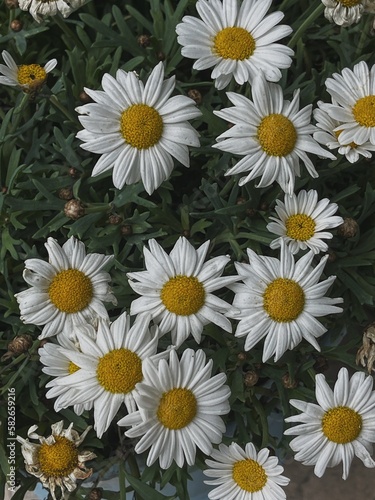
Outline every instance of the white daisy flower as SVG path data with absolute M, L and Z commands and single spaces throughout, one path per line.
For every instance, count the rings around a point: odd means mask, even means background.
M 33 258 L 25 261 L 24 279 L 32 287 L 15 295 L 20 307 L 21 320 L 28 324 L 45 325 L 39 339 L 56 335 L 63 331 L 70 335 L 74 330 L 73 326 L 78 323 L 84 323 L 99 317 L 108 319 L 108 314 L 103 302 L 111 301 L 115 305 L 117 302 L 109 287 L 110 275 L 101 269 L 114 257 L 94 253 L 86 255 L 84 244 L 72 237 L 61 247 L 54 238 L 48 238 L 46 245 L 49 256 L 49 263 Z
M 295 263 L 292 253 L 282 240 L 280 260 L 265 256 L 258 256 L 252 249 L 247 250 L 250 264 L 235 263 L 238 273 L 244 282 L 229 286 L 236 293 L 233 304 L 236 310 L 227 314 L 234 318 L 240 319 L 235 336 L 240 337 L 246 336 L 245 350 L 250 350 L 264 337 L 263 363 L 275 353 L 275 362 L 284 354 L 286 350 L 295 348 L 304 338 L 320 352 L 320 347 L 315 339 L 326 333 L 326 328 L 315 318 L 329 314 L 342 312 L 342 308 L 333 305 L 343 302 L 342 298 L 331 298 L 324 296 L 336 277 L 332 276 L 318 284 L 328 256 L 323 257 L 315 268 L 310 267 L 315 254 L 311 250 Z
M 188 146 L 199 146 L 199 135 L 187 121 L 201 115 L 193 100 L 185 96 L 170 96 L 175 86 L 175 76 L 164 81 L 164 68 L 161 61 L 153 70 L 144 86 L 134 72 L 128 72 L 118 69 L 115 79 L 108 74 L 103 75 L 102 84 L 104 91 L 96 91 L 85 88 L 86 93 L 96 102 L 77 107 L 76 111 L 82 115 L 78 117 L 85 129 L 77 133 L 77 137 L 83 141 L 82 148 L 102 155 L 94 167 L 92 175 L 96 176 L 113 168 L 113 184 L 120 189 L 126 184 L 133 184 L 141 179 L 148 194 L 152 193 L 165 180 L 170 176 L 174 166 L 173 157 L 185 166 L 189 168 L 189 155 Z
M 337 120 L 341 123 L 334 131 L 340 131 L 338 138 L 338 142 L 343 145 L 354 143 L 360 146 L 369 141 L 371 144 L 375 145 L 375 64 L 370 70 L 365 62 L 362 61 L 354 66 L 353 71 L 348 68 L 344 68 L 341 73 L 335 73 L 329 78 L 325 82 L 327 90 L 332 97 L 333 104 L 325 104 L 325 110 L 333 119 Z
M 191 332 L 196 342 L 200 344 L 203 326 L 211 322 L 229 332 L 232 330 L 230 321 L 223 315 L 231 305 L 211 293 L 236 281 L 238 276 L 221 276 L 226 265 L 230 260 L 229 256 L 215 257 L 204 263 L 210 242 L 206 242 L 196 250 L 185 237 L 180 237 L 169 255 L 162 248 L 153 238 L 148 241 L 150 249 L 144 248 L 144 255 L 146 271 L 126 273 L 130 284 L 134 291 L 142 296 L 132 302 L 130 311 L 131 315 L 142 315 L 151 314 L 153 320 L 159 324 L 160 333 L 164 334 L 171 331 L 173 345 L 180 346 Z
M 371 158 L 371 154 L 370 151 L 375 151 L 375 146 L 368 141 L 361 145 L 352 142 L 348 144 L 344 145 L 340 143 L 338 138 L 342 131 L 340 128 L 340 122 L 330 117 L 326 109 L 330 107 L 330 104 L 326 104 L 319 100 L 318 104 L 319 108 L 315 109 L 313 113 L 319 130 L 313 134 L 314 139 L 318 142 L 326 146 L 330 149 L 338 149 L 339 154 L 345 155 L 347 159 L 350 163 L 355 163 L 360 159 L 360 155 L 366 158 Z
M 364 10 L 363 0 L 321 0 L 325 7 L 324 14 L 327 20 L 340 26 L 349 26 L 360 21 L 362 14 Z
M 284 101 L 281 86 L 266 82 L 262 74 L 254 78 L 252 89 L 253 101 L 248 100 L 245 96 L 231 92 L 226 94 L 235 107 L 214 111 L 217 116 L 235 124 L 217 138 L 218 143 L 213 146 L 224 151 L 245 156 L 236 165 L 228 170 L 225 175 L 232 175 L 244 172 L 250 172 L 238 182 L 240 186 L 261 175 L 260 183 L 255 187 L 265 187 L 270 185 L 276 180 L 284 191 L 291 195 L 294 189 L 295 175 L 300 176 L 300 158 L 313 178 L 319 176 L 306 152 L 314 153 L 320 156 L 335 159 L 333 155 L 321 148 L 311 135 L 317 128 L 310 123 L 312 104 L 299 110 L 299 90 L 295 91 L 292 102 Z
M 343 223 L 342 217 L 338 216 L 333 216 L 338 209 L 338 205 L 330 202 L 327 198 L 318 201 L 318 192 L 314 190 L 307 191 L 303 190 L 296 196 L 293 192 L 292 196 L 285 195 L 284 202 L 277 200 L 275 210 L 279 218 L 269 217 L 273 221 L 266 226 L 268 230 L 280 236 L 271 242 L 270 247 L 274 249 L 280 247 L 282 239 L 288 245 L 291 252 L 295 254 L 300 250 L 310 249 L 316 254 L 322 251 L 327 251 L 328 245 L 321 239 L 330 239 L 333 237 L 331 233 L 324 230 L 336 227 Z
M 85 451 L 81 452 L 77 449 L 84 440 L 91 427 L 89 425 L 84 432 L 80 435 L 73 428 L 72 422 L 67 429 L 63 429 L 63 420 L 51 425 L 52 433 L 49 437 L 45 438 L 39 435 L 35 432 L 38 426 L 34 425 L 28 430 L 28 437 L 32 439 L 38 439 L 40 444 L 33 443 L 19 436 L 16 437 L 17 441 L 21 443 L 21 451 L 24 458 L 26 471 L 39 479 L 44 487 L 49 489 L 53 500 L 57 500 L 55 492 L 57 486 L 60 486 L 62 496 L 66 490 L 70 492 L 76 489 L 76 483 L 77 479 L 82 480 L 91 476 L 93 470 L 86 468 L 85 462 L 97 457 L 92 451 Z
M 222 89 L 228 85 L 233 76 L 238 84 L 251 82 L 260 70 L 264 72 L 267 80 L 275 82 L 281 79 L 280 69 L 290 68 L 294 51 L 286 46 L 275 42 L 287 36 L 292 32 L 292 28 L 286 25 L 277 25 L 284 17 L 283 12 L 276 12 L 266 15 L 273 0 L 243 0 L 240 6 L 238 0 L 197 0 L 196 7 L 201 19 L 190 16 L 183 17 L 182 21 L 176 28 L 178 42 L 182 45 L 181 53 L 185 57 L 198 60 L 193 65 L 194 69 L 203 70 L 214 66 L 211 76 L 215 81 L 216 88 Z
M 227 414 L 230 410 L 228 399 L 230 395 L 230 389 L 225 383 L 226 375 L 221 373 L 211 377 L 212 363 L 211 359 L 206 363 L 206 356 L 202 350 L 195 351 L 186 348 L 179 362 L 176 351 L 170 350 L 169 361 L 162 359 L 157 366 L 149 360 L 144 363 L 144 381 L 138 384 L 134 397 L 140 410 L 126 416 L 117 423 L 121 426 L 133 426 L 124 434 L 131 438 L 142 436 L 135 448 L 135 453 L 141 453 L 151 447 L 147 459 L 147 466 L 151 465 L 159 458 L 160 468 L 168 469 L 174 460 L 178 467 L 182 467 L 186 458 L 187 463 L 192 466 L 195 462 L 196 446 L 208 456 L 212 451 L 212 444 L 219 444 L 226 427 L 220 415 Z
M 289 479 L 281 475 L 284 470 L 282 466 L 278 465 L 278 459 L 275 457 L 269 457 L 269 449 L 263 448 L 257 453 L 254 445 L 251 443 L 246 444 L 245 450 L 233 441 L 229 447 L 223 444 L 219 444 L 219 450 L 214 450 L 211 455 L 214 460 L 207 459 L 205 462 L 209 468 L 203 471 L 205 475 L 216 479 L 204 481 L 208 485 L 220 485 L 208 494 L 209 500 L 286 500 L 286 494 L 280 486 L 285 486 L 289 484 Z
M 65 18 L 69 16 L 74 10 L 82 6 L 88 0 L 19 0 L 18 2 L 21 9 L 25 11 L 29 11 L 32 16 L 38 23 L 42 22 L 44 16 L 54 16 L 59 13 Z
M 48 61 L 44 67 L 37 64 L 23 65 L 17 66 L 11 55 L 4 49 L 1 54 L 6 65 L 0 64 L 0 84 L 11 86 L 18 86 L 27 93 L 34 90 L 38 90 L 45 82 L 47 78 L 47 74 L 55 68 L 57 64 L 57 60 L 55 59 Z
M 95 427 L 99 439 L 107 429 L 123 402 L 129 412 L 133 412 L 137 409 L 134 398 L 135 385 L 143 380 L 143 368 L 144 360 L 156 354 L 158 339 L 157 331 L 152 336 L 149 329 L 150 316 L 136 321 L 131 328 L 129 317 L 124 313 L 110 325 L 105 320 L 99 323 L 96 341 L 77 327 L 76 332 L 80 345 L 81 352 L 60 348 L 61 355 L 68 359 L 79 369 L 64 377 L 61 376 L 47 383 L 46 387 L 52 387 L 46 394 L 47 399 L 58 396 L 57 406 L 58 411 L 72 405 L 93 402 Z
M 334 467 L 343 461 L 343 479 L 347 479 L 353 456 L 359 457 L 367 468 L 375 468 L 375 462 L 371 457 L 375 440 L 375 391 L 373 391 L 373 378 L 357 371 L 350 379 L 346 368 L 341 368 L 333 392 L 326 381 L 324 375 L 320 374 L 316 375 L 316 397 L 318 404 L 314 404 L 292 399 L 289 403 L 303 413 L 286 418 L 285 422 L 302 422 L 301 424 L 287 429 L 284 434 L 298 436 L 291 440 L 290 446 L 293 451 L 297 452 L 294 458 L 306 465 L 315 465 L 314 473 L 319 477 L 323 475 L 327 467 Z

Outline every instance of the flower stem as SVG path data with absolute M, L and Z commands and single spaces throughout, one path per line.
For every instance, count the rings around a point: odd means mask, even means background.
M 294 48 L 298 41 L 302 36 L 304 33 L 316 19 L 320 16 L 323 11 L 325 7 L 321 2 L 317 7 L 305 20 L 297 30 L 288 44 L 288 47 L 293 48 Z

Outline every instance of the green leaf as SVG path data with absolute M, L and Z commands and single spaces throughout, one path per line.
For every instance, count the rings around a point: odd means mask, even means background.
M 139 479 L 131 475 L 125 469 L 124 471 L 126 479 L 133 488 L 135 492 L 139 493 L 144 499 L 161 500 L 172 500 L 176 497 L 172 496 L 166 496 L 162 494 L 147 484 L 144 483 Z

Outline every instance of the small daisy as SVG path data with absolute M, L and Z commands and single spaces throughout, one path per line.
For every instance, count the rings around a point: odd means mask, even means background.
M 323 230 L 340 226 L 343 222 L 342 217 L 334 216 L 338 208 L 337 204 L 331 202 L 326 198 L 318 201 L 318 192 L 314 190 L 307 191 L 303 190 L 296 195 L 285 195 L 284 202 L 277 200 L 275 210 L 279 218 L 269 217 L 273 221 L 267 225 L 267 230 L 281 236 L 271 242 L 270 247 L 274 249 L 280 247 L 282 239 L 289 247 L 290 251 L 294 254 L 301 250 L 310 249 L 316 254 L 322 251 L 327 251 L 328 245 L 321 239 L 332 239 L 332 234 Z
M 365 62 L 362 61 L 354 66 L 353 71 L 348 68 L 344 68 L 341 73 L 334 73 L 332 78 L 328 78 L 325 83 L 327 90 L 332 97 L 333 104 L 325 104 L 325 110 L 333 119 L 337 120 L 341 123 L 334 131 L 340 131 L 338 138 L 338 142 L 343 145 L 354 143 L 360 146 L 368 142 L 375 146 L 375 64 L 370 70 Z
M 117 71 L 115 79 L 108 74 L 103 75 L 102 84 L 104 91 L 85 90 L 95 102 L 77 108 L 76 111 L 82 115 L 78 118 L 85 129 L 77 133 L 77 137 L 83 141 L 82 148 L 101 155 L 93 170 L 92 175 L 96 176 L 113 168 L 113 183 L 119 190 L 126 184 L 134 184 L 141 179 L 148 194 L 152 193 L 165 180 L 170 176 L 174 166 L 173 157 L 185 166 L 189 168 L 189 155 L 188 146 L 199 146 L 199 135 L 187 121 L 201 115 L 193 100 L 185 96 L 170 96 L 175 86 L 175 77 L 164 80 L 164 69 L 161 61 L 153 70 L 144 86 L 134 72 Z
M 70 373 L 66 377 L 61 376 L 47 383 L 46 387 L 53 387 L 46 394 L 47 398 L 59 396 L 57 403 L 58 410 L 72 405 L 93 402 L 94 412 L 95 429 L 99 439 L 108 428 L 123 402 L 129 412 L 133 412 L 137 409 L 134 398 L 135 385 L 143 380 L 143 364 L 144 360 L 156 354 L 158 339 L 157 331 L 152 337 L 149 328 L 150 317 L 145 317 L 141 320 L 137 320 L 131 328 L 128 315 L 124 313 L 109 326 L 106 321 L 99 322 L 96 341 L 77 327 L 76 332 L 80 345 L 81 352 L 60 348 L 61 356 L 70 360 L 73 364 Z
M 140 315 L 151 314 L 153 320 L 158 323 L 161 335 L 172 331 L 172 343 L 177 346 L 181 345 L 191 332 L 197 343 L 200 343 L 203 326 L 211 322 L 229 332 L 232 331 L 230 321 L 223 315 L 231 305 L 211 293 L 236 281 L 238 277 L 234 276 L 222 277 L 223 270 L 230 259 L 228 255 L 213 258 L 204 263 L 210 242 L 206 242 L 196 250 L 185 237 L 180 237 L 169 255 L 162 248 L 153 238 L 149 240 L 150 251 L 144 247 L 144 255 L 146 271 L 128 273 L 129 283 L 135 292 L 143 296 L 132 302 L 130 313 Z
M 39 339 L 46 338 L 64 331 L 68 334 L 74 330 L 73 325 L 77 323 L 84 323 L 99 317 L 108 318 L 108 314 L 102 302 L 110 301 L 115 305 L 117 302 L 109 287 L 110 275 L 101 269 L 114 257 L 94 253 L 86 255 L 84 244 L 72 237 L 61 247 L 54 238 L 48 238 L 46 245 L 49 256 L 49 263 L 33 258 L 25 261 L 24 279 L 32 287 L 15 295 L 20 307 L 21 320 L 27 324 L 45 325 Z
M 43 20 L 43 16 L 54 16 L 60 13 L 65 18 L 69 16 L 74 10 L 82 6 L 88 0 L 19 0 L 19 7 L 25 11 L 29 11 L 35 20 L 39 23 Z
M 349 26 L 360 21 L 362 14 L 364 10 L 364 0 L 322 0 L 322 2 L 325 6 L 324 14 L 327 20 L 340 26 Z
M 287 36 L 292 32 L 292 28 L 286 25 L 277 25 L 284 17 L 283 12 L 276 12 L 266 15 L 273 0 L 243 0 L 240 6 L 237 0 L 198 0 L 196 7 L 201 19 L 190 16 L 185 16 L 176 28 L 178 42 L 182 45 L 181 53 L 185 57 L 198 60 L 193 65 L 194 69 L 203 70 L 214 66 L 211 76 L 215 81 L 216 88 L 223 89 L 228 85 L 233 76 L 238 84 L 252 81 L 255 76 L 259 71 L 263 71 L 268 81 L 278 82 L 281 77 L 280 69 L 290 68 L 294 51 L 284 45 L 275 42 Z
M 263 362 L 267 361 L 275 353 L 275 362 L 284 354 L 286 350 L 295 348 L 304 338 L 320 352 L 320 347 L 315 339 L 326 333 L 326 328 L 315 318 L 329 314 L 342 312 L 342 308 L 333 305 L 344 301 L 340 298 L 329 298 L 324 295 L 337 277 L 333 276 L 318 284 L 328 256 L 322 258 L 319 264 L 314 268 L 310 267 L 315 254 L 311 250 L 295 263 L 292 253 L 282 239 L 280 243 L 281 249 L 280 260 L 265 256 L 258 256 L 252 249 L 247 250 L 250 264 L 235 263 L 238 273 L 244 282 L 229 286 L 236 294 L 234 298 L 233 306 L 236 310 L 227 314 L 234 318 L 240 319 L 235 336 L 240 337 L 246 336 L 245 347 L 247 351 L 253 348 L 262 338 L 266 337 L 264 345 Z
M 244 451 L 238 444 L 233 442 L 229 447 L 223 444 L 219 444 L 219 450 L 215 450 L 210 454 L 214 460 L 207 459 L 205 462 L 209 468 L 203 471 L 205 475 L 216 479 L 204 481 L 206 484 L 215 485 L 220 485 L 208 494 L 208 499 L 213 500 L 286 500 L 286 494 L 280 486 L 285 486 L 289 484 L 289 479 L 281 475 L 284 470 L 282 466 L 278 465 L 278 459 L 275 457 L 269 457 L 269 451 L 267 448 L 261 449 L 258 454 L 252 442 L 247 444 Z
M 361 459 L 365 466 L 369 468 L 375 468 L 375 462 L 371 457 L 375 440 L 375 391 L 373 391 L 373 378 L 357 371 L 350 379 L 346 368 L 341 368 L 333 392 L 322 374 L 315 375 L 317 404 L 292 399 L 289 403 L 303 413 L 286 418 L 285 422 L 302 422 L 301 424 L 287 429 L 284 433 L 288 435 L 297 435 L 289 444 L 293 451 L 297 452 L 294 458 L 306 465 L 315 465 L 314 473 L 319 477 L 323 475 L 327 467 L 334 467 L 343 461 L 343 480 L 348 477 L 350 466 L 354 455 Z
M 261 176 L 260 183 L 255 187 L 265 187 L 270 185 L 276 180 L 284 191 L 291 195 L 294 189 L 295 175 L 300 176 L 300 158 L 313 178 L 319 176 L 306 152 L 314 153 L 320 156 L 335 159 L 333 155 L 321 148 L 311 135 L 317 128 L 310 123 L 312 104 L 299 111 L 299 89 L 295 92 L 292 102 L 284 101 L 281 86 L 265 82 L 264 76 L 260 75 L 254 78 L 252 90 L 253 102 L 242 95 L 231 92 L 226 93 L 234 107 L 213 112 L 219 116 L 235 125 L 217 138 L 218 143 L 213 146 L 224 151 L 245 156 L 236 165 L 228 170 L 225 175 L 233 175 L 239 173 L 246 172 L 247 176 L 240 178 L 239 185 L 242 185 L 257 177 Z
M 354 142 L 344 145 L 340 143 L 338 138 L 341 133 L 340 126 L 340 122 L 330 117 L 326 110 L 331 106 L 319 101 L 318 103 L 319 109 L 314 109 L 314 117 L 317 122 L 317 127 L 322 130 L 319 130 L 312 135 L 316 141 L 331 149 L 338 149 L 339 154 L 345 155 L 347 159 L 350 163 L 355 163 L 360 159 L 360 155 L 366 158 L 371 158 L 372 154 L 368 151 L 375 151 L 375 146 L 368 141 L 361 145 L 358 145 Z
M 48 61 L 44 67 L 37 64 L 23 65 L 17 66 L 11 55 L 4 49 L 1 54 L 6 65 L 0 64 L 0 75 L 0 84 L 11 86 L 17 86 L 27 93 L 40 89 L 47 79 L 47 74 L 55 68 L 57 64 L 57 60 L 55 59 Z
M 121 426 L 133 426 L 124 434 L 131 438 L 143 436 L 135 447 L 135 453 L 141 453 L 151 447 L 147 460 L 147 466 L 151 466 L 159 457 L 160 468 L 168 469 L 174 460 L 178 467 L 182 467 L 186 458 L 187 463 L 192 466 L 195 462 L 196 447 L 209 456 L 212 451 L 212 444 L 217 444 L 221 442 L 225 426 L 221 416 L 228 413 L 230 409 L 229 403 L 230 389 L 225 383 L 227 375 L 220 373 L 211 378 L 212 362 L 211 358 L 206 365 L 206 357 L 202 349 L 195 352 L 191 349 L 186 349 L 179 360 L 175 351 L 171 349 L 169 361 L 162 359 L 157 366 L 148 360 L 144 364 L 144 381 L 138 384 L 136 392 L 134 396 L 140 411 L 128 415 L 117 423 Z
M 65 488 L 69 493 L 76 489 L 76 479 L 84 480 L 92 475 L 92 469 L 87 469 L 85 465 L 86 461 L 96 458 L 96 455 L 90 451 L 85 451 L 81 452 L 77 449 L 84 440 L 91 427 L 87 427 L 85 431 L 80 435 L 73 428 L 72 422 L 67 429 L 63 429 L 63 421 L 51 425 L 52 435 L 46 438 L 39 435 L 35 432 L 38 426 L 34 425 L 28 430 L 28 437 L 32 439 L 38 439 L 40 444 L 31 443 L 28 439 L 17 436 L 16 440 L 22 444 L 21 449 L 25 462 L 25 467 L 27 472 L 37 477 L 42 483 L 44 487 L 49 489 L 53 500 L 57 500 L 55 490 L 58 485 L 61 489 L 61 492 L 64 497 Z

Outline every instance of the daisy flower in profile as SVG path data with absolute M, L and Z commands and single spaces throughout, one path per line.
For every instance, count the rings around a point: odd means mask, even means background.
M 111 278 L 107 272 L 102 271 L 103 267 L 112 260 L 114 256 L 107 256 L 95 253 L 86 255 L 84 244 L 72 237 L 61 247 L 54 238 L 48 238 L 46 245 L 49 256 L 49 262 L 34 258 L 25 261 L 24 279 L 32 287 L 15 295 L 20 307 L 21 320 L 27 324 L 45 325 L 39 338 L 40 339 L 56 335 L 63 331 L 69 335 L 74 333 L 74 324 L 93 320 L 98 317 L 109 318 L 103 302 L 111 301 L 115 305 L 117 302 L 108 284 Z
M 39 90 L 43 85 L 47 78 L 47 74 L 55 68 L 57 64 L 57 60 L 53 59 L 47 62 L 44 67 L 37 64 L 23 65 L 17 66 L 17 65 L 11 55 L 4 49 L 1 54 L 6 65 L 0 63 L 0 84 L 11 86 L 19 86 L 24 92 L 28 93 Z
M 51 425 L 52 434 L 46 438 L 39 435 L 35 432 L 38 426 L 34 425 L 28 430 L 28 437 L 32 439 L 38 439 L 40 444 L 33 443 L 19 436 L 16 437 L 17 441 L 21 443 L 21 450 L 24 458 L 26 471 L 35 476 L 41 481 L 44 487 L 49 489 L 53 500 L 57 500 L 55 492 L 57 486 L 60 486 L 62 496 L 66 490 L 71 493 L 76 487 L 76 483 L 77 479 L 83 480 L 91 476 L 93 470 L 86 468 L 85 462 L 97 457 L 92 451 L 79 451 L 78 448 L 84 440 L 91 427 L 89 425 L 81 435 L 73 429 L 73 422 L 65 430 L 63 427 L 63 420 Z
M 233 167 L 228 170 L 224 175 L 232 175 L 245 172 L 247 174 L 238 181 L 241 186 L 254 178 L 261 177 L 257 187 L 266 187 L 277 181 L 285 193 L 292 195 L 294 188 L 295 177 L 300 175 L 300 160 L 302 160 L 311 176 L 318 177 L 318 173 L 306 153 L 310 152 L 327 158 L 336 159 L 333 155 L 321 148 L 311 135 L 317 128 L 310 123 L 312 104 L 299 110 L 299 90 L 295 91 L 292 102 L 284 101 L 281 86 L 266 82 L 263 74 L 254 78 L 252 89 L 253 102 L 242 95 L 231 92 L 226 93 L 229 99 L 235 106 L 213 113 L 235 125 L 216 138 L 218 143 L 213 146 L 218 149 L 243 156 L 241 160 Z
M 81 352 L 60 348 L 61 358 L 65 357 L 73 364 L 69 374 L 64 377 L 60 376 L 47 383 L 46 387 L 52 388 L 46 394 L 47 398 L 59 396 L 55 404 L 59 410 L 68 406 L 93 402 L 95 427 L 99 439 L 108 428 L 123 402 L 129 412 L 136 411 L 136 406 L 134 396 L 136 384 L 143 380 L 143 368 L 144 360 L 156 354 L 158 339 L 157 331 L 152 337 L 149 328 L 150 317 L 146 317 L 136 320 L 131 328 L 129 317 L 124 313 L 109 326 L 108 321 L 100 321 L 98 328 L 96 340 L 77 327 L 76 334 L 79 341 Z
M 151 313 L 152 319 L 159 325 L 160 335 L 171 331 L 173 344 L 179 347 L 191 333 L 198 344 L 201 340 L 203 326 L 211 322 L 231 333 L 231 323 L 223 314 L 230 308 L 229 304 L 211 293 L 236 281 L 239 277 L 235 276 L 221 277 L 223 271 L 230 258 L 226 256 L 215 257 L 204 263 L 210 242 L 206 242 L 196 250 L 185 237 L 180 237 L 169 255 L 162 248 L 153 238 L 148 241 L 150 249 L 144 248 L 144 257 L 147 271 L 127 273 L 130 285 L 141 297 L 132 302 L 130 314 L 143 316 Z
M 282 240 L 280 244 L 281 248 L 280 260 L 266 256 L 258 256 L 252 249 L 247 250 L 250 264 L 235 263 L 237 271 L 243 282 L 229 286 L 236 293 L 233 303 L 235 310 L 227 315 L 240 320 L 235 333 L 236 338 L 246 336 L 245 350 L 250 350 L 264 337 L 263 363 L 275 353 L 275 362 L 289 349 L 296 347 L 304 338 L 320 352 L 320 347 L 315 339 L 326 333 L 326 328 L 315 318 L 329 314 L 342 312 L 342 308 L 333 305 L 342 302 L 342 298 L 331 298 L 324 296 L 336 277 L 332 276 L 318 284 L 328 256 L 323 257 L 315 268 L 310 267 L 315 254 L 310 251 L 295 262 L 291 251 Z
M 324 14 L 327 20 L 340 26 L 349 26 L 360 21 L 362 14 L 364 10 L 364 0 L 321 0 L 325 7 Z
M 88 0 L 19 0 L 18 2 L 21 10 L 28 11 L 32 16 L 38 23 L 42 22 L 43 17 L 50 16 L 54 16 L 59 13 L 65 18 L 69 16 L 74 10 L 82 6 Z
M 289 247 L 290 251 L 294 254 L 301 250 L 310 249 L 316 254 L 322 251 L 327 251 L 328 246 L 322 239 L 332 239 L 332 234 L 324 230 L 336 227 L 343 223 L 342 217 L 338 216 L 333 216 L 336 212 L 338 208 L 337 204 L 331 203 L 326 197 L 318 202 L 318 193 L 314 190 L 307 191 L 301 190 L 297 197 L 293 192 L 292 196 L 285 195 L 284 202 L 277 200 L 275 210 L 279 218 L 269 217 L 273 222 L 269 223 L 266 228 L 270 231 L 280 236 L 271 242 L 270 247 L 274 249 L 280 247 L 282 239 Z
M 161 61 L 152 71 L 145 85 L 134 72 L 117 71 L 115 79 L 108 74 L 103 75 L 102 84 L 104 91 L 96 91 L 85 88 L 86 93 L 96 102 L 77 107 L 76 111 L 80 114 L 79 119 L 84 128 L 76 136 L 85 142 L 80 146 L 84 149 L 101 155 L 93 170 L 92 175 L 96 176 L 113 168 L 113 182 L 116 188 L 120 189 L 126 184 L 133 184 L 141 179 L 148 194 L 152 193 L 165 180 L 170 176 L 174 166 L 173 157 L 185 166 L 189 168 L 189 155 L 188 146 L 199 146 L 198 132 L 186 121 L 201 115 L 193 100 L 185 96 L 170 96 L 175 86 L 175 77 L 164 80 L 164 68 Z
M 344 68 L 341 73 L 333 73 L 332 78 L 328 78 L 325 83 L 328 93 L 332 96 L 333 104 L 325 104 L 325 110 L 331 118 L 338 120 L 340 124 L 335 131 L 340 131 L 338 138 L 338 142 L 343 145 L 354 143 L 360 146 L 368 142 L 375 146 L 375 65 L 370 69 L 363 60 L 354 66 L 353 71 L 348 68 Z
M 278 465 L 278 459 L 275 457 L 269 457 L 269 450 L 266 448 L 262 449 L 257 453 L 253 443 L 248 443 L 244 449 L 234 442 L 229 447 L 223 444 L 219 444 L 219 450 L 214 450 L 211 454 L 212 460 L 208 458 L 205 462 L 209 468 L 203 471 L 205 475 L 216 479 L 204 481 L 206 484 L 215 485 L 220 485 L 208 494 L 209 500 L 233 500 L 237 499 L 246 500 L 286 500 L 286 494 L 280 486 L 285 486 L 289 484 L 289 479 L 281 475 L 284 470 L 282 466 Z
M 126 416 L 117 423 L 121 426 L 133 426 L 124 434 L 131 438 L 142 436 L 135 447 L 135 453 L 141 453 L 151 447 L 147 459 L 147 466 L 151 465 L 159 458 L 160 467 L 167 470 L 174 460 L 178 467 L 182 467 L 185 460 L 190 465 L 195 464 L 196 447 L 209 456 L 212 451 L 212 444 L 217 444 L 221 442 L 225 426 L 221 416 L 230 412 L 229 402 L 230 390 L 225 383 L 226 375 L 221 373 L 211 377 L 212 365 L 211 358 L 206 364 L 206 356 L 202 350 L 185 349 L 179 362 L 176 351 L 171 350 L 169 354 L 169 363 L 163 358 L 157 365 L 151 361 L 144 362 L 144 381 L 138 384 L 134 397 L 140 410 Z
M 215 81 L 216 88 L 223 89 L 228 85 L 233 76 L 238 84 L 252 81 L 255 76 L 260 70 L 264 72 L 267 80 L 277 82 L 281 77 L 280 69 L 289 68 L 292 62 L 291 58 L 294 54 L 293 50 L 276 42 L 292 33 L 292 28 L 286 25 L 278 25 L 285 15 L 281 12 L 276 12 L 266 15 L 273 0 L 243 0 L 240 6 L 237 0 L 198 0 L 196 7 L 201 19 L 190 16 L 183 17 L 182 21 L 176 28 L 178 42 L 182 47 L 181 52 L 184 57 L 197 59 L 193 66 L 194 69 L 201 70 L 214 67 L 211 76 Z
M 286 418 L 286 422 L 301 422 L 301 424 L 287 429 L 283 434 L 296 436 L 290 443 L 291 449 L 296 452 L 295 459 L 306 465 L 315 465 L 314 473 L 319 477 L 323 475 L 327 467 L 333 467 L 343 462 L 343 480 L 348 477 L 350 467 L 354 456 L 359 457 L 367 468 L 375 468 L 375 462 L 371 457 L 375 440 L 375 393 L 373 389 L 373 378 L 357 371 L 350 379 L 346 368 L 341 368 L 333 392 L 326 381 L 323 374 L 315 375 L 317 404 L 292 399 L 289 403 L 303 413 Z
M 375 145 L 368 141 L 367 141 L 361 145 L 352 142 L 348 144 L 340 144 L 339 137 L 342 131 L 340 128 L 340 122 L 330 117 L 326 110 L 330 106 L 320 101 L 317 103 L 319 108 L 314 110 L 314 117 L 320 130 L 316 131 L 313 136 L 316 141 L 332 150 L 333 149 L 338 149 L 339 154 L 345 155 L 347 159 L 350 163 L 355 163 L 360 159 L 360 155 L 366 158 L 371 158 L 371 154 L 370 151 L 375 151 Z

